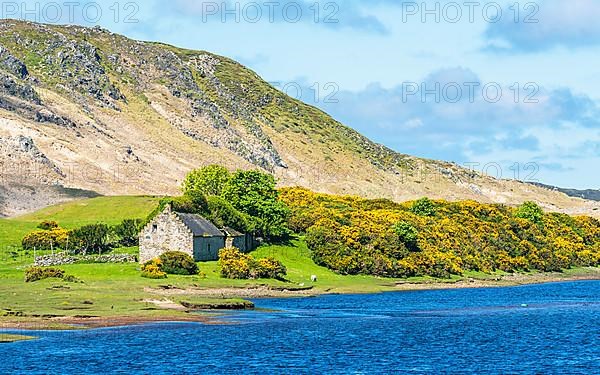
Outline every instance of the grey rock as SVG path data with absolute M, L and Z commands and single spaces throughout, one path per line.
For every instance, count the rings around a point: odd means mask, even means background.
M 28 78 L 29 74 L 28 69 L 24 63 L 10 53 L 7 49 L 0 45 L 0 69 L 4 70 L 22 79 Z
M 0 73 L 0 93 L 3 94 L 19 98 L 26 101 L 36 104 L 41 104 L 41 100 L 39 96 L 32 86 L 18 81 L 8 74 L 4 74 Z

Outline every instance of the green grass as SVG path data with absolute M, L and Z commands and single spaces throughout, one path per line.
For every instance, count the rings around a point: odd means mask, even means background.
M 14 221 L 38 223 L 44 220 L 53 220 L 58 222 L 62 226 L 66 228 L 101 222 L 113 225 L 118 223 L 124 219 L 133 218 L 145 218 L 156 206 L 159 200 L 157 197 L 139 196 L 117 196 L 115 197 L 101 197 L 76 201 L 48 207 L 34 213 L 18 217 Z
M 36 339 L 36 337 L 30 336 L 18 335 L 6 334 L 0 333 L 0 343 L 10 343 L 20 341 L 26 341 Z
M 305 242 L 301 240 L 293 240 L 289 246 L 280 246 L 276 245 L 263 247 L 252 253 L 255 258 L 268 257 L 273 257 L 281 261 L 288 269 L 287 279 L 296 284 L 303 284 L 307 286 L 314 286 L 318 291 L 335 292 L 373 292 L 385 290 L 395 285 L 395 279 L 387 279 L 370 276 L 346 276 L 340 275 L 324 267 L 319 266 L 314 263 L 310 255 L 310 252 Z M 312 275 L 317 276 L 317 282 L 313 283 L 311 280 Z
M 141 278 L 138 264 L 80 264 L 60 266 L 67 274 L 75 276 L 84 283 L 70 283 L 57 279 L 48 279 L 28 284 L 23 281 L 25 265 L 14 264 L 2 267 L 0 278 L 0 311 L 16 312 L 28 316 L 72 316 L 76 315 L 95 316 L 112 316 L 147 315 L 151 316 L 164 313 L 153 305 L 143 301 L 167 298 L 159 292 L 162 285 L 181 289 L 200 288 L 218 288 L 270 286 L 280 289 L 295 289 L 301 284 L 314 287 L 317 292 L 374 292 L 388 290 L 393 285 L 393 281 L 366 276 L 341 276 L 313 263 L 304 242 L 298 240 L 287 246 L 264 246 L 252 254 L 257 257 L 274 256 L 285 264 L 289 272 L 287 282 L 272 280 L 228 280 L 220 277 L 217 262 L 199 263 L 201 271 L 207 276 L 183 276 L 169 275 L 168 279 L 156 280 Z M 170 298 L 176 302 L 185 301 L 200 305 L 216 305 L 219 299 L 199 297 L 183 292 Z M 319 280 L 315 283 L 310 282 L 311 275 L 316 275 Z M 234 299 L 219 302 L 236 303 Z

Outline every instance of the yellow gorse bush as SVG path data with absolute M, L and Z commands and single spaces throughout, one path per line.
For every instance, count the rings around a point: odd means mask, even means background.
M 155 279 L 162 279 L 167 278 L 167 273 L 162 270 L 162 261 L 160 258 L 156 258 L 144 264 L 141 269 L 142 273 L 141 276 L 146 278 Z
M 351 196 L 339 196 L 315 193 L 303 188 L 285 188 L 280 190 L 280 198 L 291 210 L 290 227 L 297 232 L 305 234 L 314 259 L 319 264 L 343 274 L 368 274 L 389 277 L 402 277 L 422 275 L 444 277 L 469 271 L 492 272 L 496 270 L 511 272 L 528 270 L 557 271 L 576 266 L 600 266 L 600 221 L 590 217 L 574 217 L 557 213 L 540 214 L 536 203 L 528 202 L 517 208 L 496 204 L 482 204 L 472 201 L 457 202 L 427 201 L 428 215 L 413 209 L 414 202 L 399 204 L 385 199 L 369 200 Z M 401 235 L 394 231 L 400 222 L 417 230 L 417 245 L 404 243 Z M 525 216 L 523 212 L 534 212 Z
M 218 263 L 222 277 L 232 279 L 258 279 L 263 278 L 280 279 L 284 279 L 287 271 L 281 262 L 273 258 L 267 258 L 255 259 L 251 256 L 242 252 L 238 249 L 234 247 L 221 249 L 219 252 L 219 259 Z
M 48 230 L 36 230 L 25 235 L 22 241 L 22 245 L 23 249 L 30 250 L 36 249 L 39 250 L 47 250 L 60 248 L 61 249 L 65 249 L 67 245 L 70 232 L 67 230 L 60 228 L 55 228 Z

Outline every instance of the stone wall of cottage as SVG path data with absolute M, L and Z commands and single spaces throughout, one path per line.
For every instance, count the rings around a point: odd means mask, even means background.
M 196 237 L 194 241 L 195 241 L 195 255 L 194 257 L 196 261 L 214 261 L 218 260 L 218 255 L 219 251 L 225 247 L 225 237 Z
M 168 251 L 180 251 L 194 257 L 194 238 L 192 233 L 189 229 L 168 206 L 163 212 L 158 215 L 141 231 L 140 238 L 140 259 L 140 263 L 144 263 L 155 258 Z

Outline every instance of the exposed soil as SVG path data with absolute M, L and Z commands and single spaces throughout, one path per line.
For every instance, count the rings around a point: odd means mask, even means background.
M 274 288 L 266 286 L 243 288 L 202 288 L 180 289 L 162 289 L 146 288 L 145 291 L 165 296 L 191 295 L 224 299 L 231 298 L 269 298 L 300 297 L 313 296 L 323 293 L 310 288 L 295 289 L 290 287 L 289 289 L 278 288 Z

